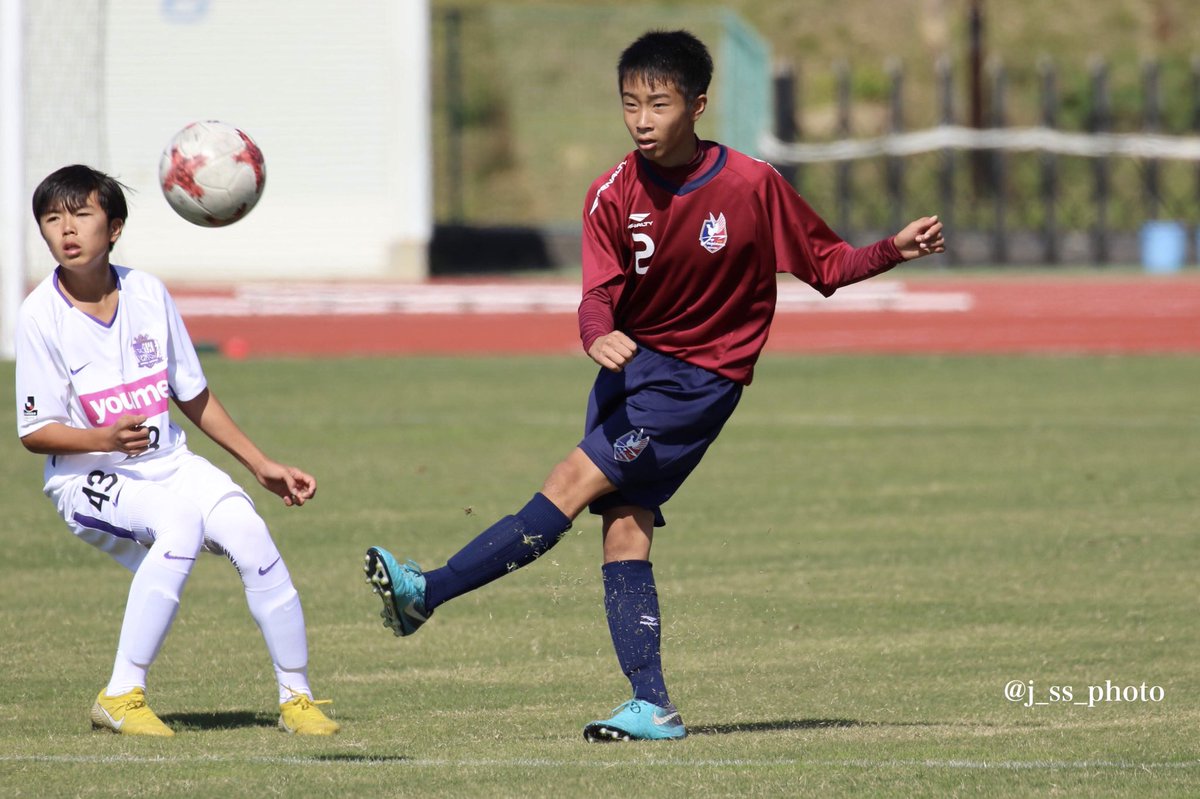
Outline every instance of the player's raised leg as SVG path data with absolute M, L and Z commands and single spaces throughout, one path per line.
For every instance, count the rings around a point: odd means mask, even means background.
M 382 600 L 384 624 L 398 636 L 410 635 L 418 629 L 440 605 L 533 562 L 556 544 L 569 528 L 572 520 L 595 498 L 611 491 L 615 488 L 582 450 L 576 449 L 552 470 L 542 489 L 514 514 L 502 518 L 466 545 L 441 568 L 424 572 L 412 561 L 403 564 L 385 549 L 378 547 L 368 549 L 365 562 L 366 579 Z
M 633 690 L 633 699 L 618 707 L 611 718 L 590 723 L 584 729 L 585 740 L 594 741 L 675 739 L 686 737 L 686 729 L 667 692 L 661 664 L 661 616 L 652 566 L 648 559 L 653 535 L 655 512 L 644 508 L 621 506 L 604 511 L 604 564 L 602 568 L 607 621 L 618 661 Z

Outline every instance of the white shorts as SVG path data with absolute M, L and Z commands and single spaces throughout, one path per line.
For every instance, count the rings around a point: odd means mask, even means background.
M 144 486 L 154 484 L 197 505 L 206 519 L 220 501 L 231 496 L 243 497 L 253 506 L 250 496 L 224 472 L 199 455 L 182 448 L 168 458 L 156 459 L 150 475 L 144 474 L 148 470 L 118 467 L 104 470 L 98 469 L 70 480 L 50 496 L 64 520 L 76 536 L 108 554 L 134 572 L 154 541 L 153 530 L 132 523 L 128 510 Z M 206 538 L 204 548 L 214 552 L 222 552 Z

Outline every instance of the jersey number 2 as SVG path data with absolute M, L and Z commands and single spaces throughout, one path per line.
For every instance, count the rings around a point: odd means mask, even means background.
M 635 272 L 640 275 L 646 274 L 651 266 L 648 263 L 643 266 L 643 261 L 648 261 L 655 251 L 655 245 L 653 240 L 648 235 L 641 233 L 635 233 L 631 235 L 635 246 Z M 643 249 L 636 249 L 637 244 L 645 245 Z

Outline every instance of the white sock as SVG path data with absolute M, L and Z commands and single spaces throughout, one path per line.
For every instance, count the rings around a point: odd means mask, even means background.
M 305 622 L 298 594 L 289 577 L 285 582 L 266 590 L 246 590 L 247 602 L 251 613 L 260 628 L 274 667 L 279 690 L 280 703 L 288 701 L 298 693 L 312 698 L 307 673 L 308 658 Z
M 222 501 L 209 513 L 206 535 L 225 551 L 238 570 L 243 583 L 248 607 L 262 634 L 274 667 L 281 704 L 300 694 L 312 697 L 307 675 L 308 652 L 306 626 L 300 601 L 287 568 L 265 524 L 244 497 L 234 496 Z
M 146 590 L 138 590 L 140 586 L 132 585 L 112 672 L 106 691 L 107 696 L 116 696 L 146 685 L 149 667 L 154 661 L 172 623 L 179 604 L 178 592 L 186 578 L 185 574 L 174 591 L 165 586 L 156 586 Z M 143 574 L 146 565 L 144 561 L 138 573 Z
M 198 509 L 187 503 L 175 503 L 168 512 L 156 514 L 160 530 L 153 545 L 133 576 L 130 587 L 112 674 L 105 693 L 115 696 L 146 685 L 147 672 L 154 661 L 169 630 L 179 606 L 181 593 L 197 557 L 202 539 L 202 523 Z M 137 519 L 137 524 L 145 524 L 145 520 Z

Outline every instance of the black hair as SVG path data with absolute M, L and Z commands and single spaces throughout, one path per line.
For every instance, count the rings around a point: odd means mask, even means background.
M 713 70 L 712 58 L 706 47 L 697 37 L 685 30 L 670 31 L 652 31 L 643 35 L 624 50 L 618 63 L 618 89 L 622 91 L 628 79 L 640 77 L 653 87 L 662 84 L 673 84 L 689 104 L 707 92 Z
M 35 220 L 39 220 L 45 214 L 58 208 L 73 212 L 84 206 L 91 195 L 96 194 L 98 204 L 110 220 L 127 220 L 128 210 L 122 184 L 108 175 L 85 165 L 77 164 L 60 168 L 45 178 L 34 191 L 32 205 Z

